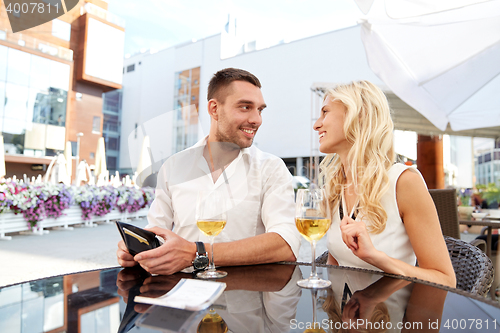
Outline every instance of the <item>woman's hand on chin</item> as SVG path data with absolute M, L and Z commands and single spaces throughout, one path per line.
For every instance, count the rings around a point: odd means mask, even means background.
M 374 247 L 366 227 L 365 223 L 361 221 L 356 221 L 345 215 L 341 222 L 340 227 L 342 235 L 342 238 L 347 247 L 359 258 L 371 264 L 377 255 L 377 251 Z

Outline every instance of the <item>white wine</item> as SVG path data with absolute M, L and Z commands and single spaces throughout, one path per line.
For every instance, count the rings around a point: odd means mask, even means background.
M 223 230 L 226 224 L 226 220 L 198 220 L 197 222 L 197 226 L 205 235 L 209 237 L 216 236 Z
M 202 320 L 199 324 L 197 329 L 197 333 L 225 333 L 229 331 L 227 325 L 221 317 L 214 311 L 210 310 L 210 311 Z
M 323 217 L 308 217 L 306 218 L 296 218 L 296 226 L 299 232 L 304 238 L 310 242 L 314 240 L 315 242 L 323 237 L 329 228 L 331 224 L 331 219 Z

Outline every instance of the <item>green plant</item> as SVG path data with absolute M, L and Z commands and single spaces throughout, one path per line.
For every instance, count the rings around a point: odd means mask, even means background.
M 470 196 L 465 195 L 460 197 L 460 206 L 470 206 Z
M 483 189 L 482 190 L 482 197 L 487 200 L 488 204 L 492 203 L 493 201 L 500 202 L 500 187 L 498 186 L 494 183 L 490 183 Z

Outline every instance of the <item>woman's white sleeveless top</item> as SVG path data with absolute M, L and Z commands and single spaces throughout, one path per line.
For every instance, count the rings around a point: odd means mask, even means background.
M 388 171 L 389 183 L 389 187 L 381 199 L 381 204 L 384 208 L 387 214 L 387 221 L 385 229 L 379 234 L 369 234 L 372 242 L 374 246 L 377 250 L 382 251 L 392 258 L 398 259 L 413 266 L 416 264 L 416 258 L 403 222 L 400 216 L 396 198 L 396 184 L 399 177 L 409 166 L 397 163 L 392 166 Z M 341 237 L 339 208 L 335 207 L 332 213 L 332 224 L 327 234 L 327 244 L 329 252 L 338 262 L 340 266 L 349 266 L 377 270 L 381 270 L 356 257 L 350 249 L 346 246 Z M 356 216 L 356 221 L 362 220 L 369 225 L 362 215 Z M 345 200 L 342 200 L 344 215 L 347 211 L 345 204 Z

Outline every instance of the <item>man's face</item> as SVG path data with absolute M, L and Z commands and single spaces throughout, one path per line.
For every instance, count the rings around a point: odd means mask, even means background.
M 256 133 L 262 122 L 261 112 L 266 106 L 260 89 L 249 82 L 243 81 L 233 81 L 225 90 L 226 97 L 224 103 L 217 102 L 217 109 L 218 117 L 216 133 L 216 140 L 219 142 L 228 142 L 233 143 L 242 148 L 246 148 L 251 146 Z

